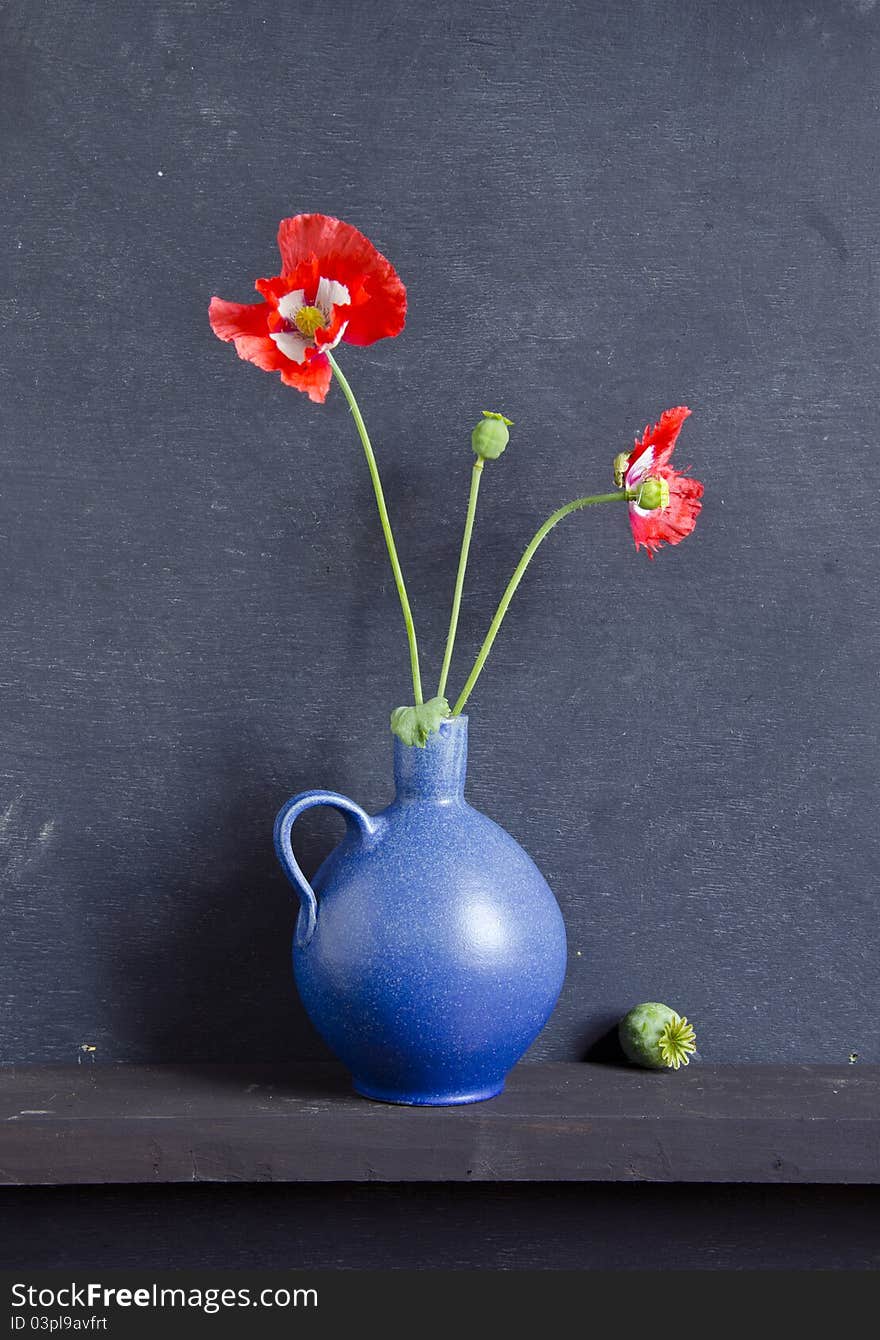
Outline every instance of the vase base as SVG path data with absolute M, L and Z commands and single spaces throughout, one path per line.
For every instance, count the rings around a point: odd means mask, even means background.
M 355 1078 L 352 1083 L 356 1093 L 371 1100 L 391 1104 L 417 1106 L 445 1106 L 470 1104 L 489 1100 L 503 1092 L 505 1085 L 504 1079 L 476 1090 L 445 1092 L 416 1092 L 379 1088 L 363 1082 Z

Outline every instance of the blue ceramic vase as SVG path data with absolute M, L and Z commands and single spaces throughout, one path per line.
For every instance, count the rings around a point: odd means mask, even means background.
M 310 791 L 294 797 L 280 810 L 275 827 L 276 852 L 301 901 L 293 948 L 294 975 L 303 1004 L 320 1034 L 352 1073 L 355 1089 L 364 1096 L 392 1103 L 431 1105 L 463 1104 L 491 1098 L 503 1090 L 506 1075 L 546 1024 L 561 990 L 566 966 L 566 939 L 562 917 L 552 892 L 529 856 L 503 829 L 466 803 L 467 718 L 461 716 L 445 721 L 422 749 L 394 740 L 395 800 L 372 818 L 349 798 L 329 791 Z M 309 884 L 296 862 L 290 834 L 297 817 L 316 804 L 335 808 L 346 820 L 347 832 Z

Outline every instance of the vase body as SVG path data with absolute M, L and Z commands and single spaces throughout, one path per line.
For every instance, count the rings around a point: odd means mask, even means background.
M 355 1089 L 366 1097 L 406 1104 L 449 1104 L 481 1101 L 502 1091 L 506 1074 L 546 1024 L 562 986 L 567 959 L 563 919 L 551 890 L 528 855 L 504 830 L 464 801 L 467 752 L 467 718 L 447 720 L 422 749 L 394 740 L 396 799 L 377 816 L 369 816 L 350 800 L 331 792 L 306 792 L 283 807 L 276 824 L 276 845 L 281 863 L 303 899 L 294 939 L 293 962 L 298 992 L 316 1029 L 352 1073 Z M 331 804 L 346 817 L 348 831 L 308 885 L 293 856 L 289 835 L 296 816 L 312 804 Z

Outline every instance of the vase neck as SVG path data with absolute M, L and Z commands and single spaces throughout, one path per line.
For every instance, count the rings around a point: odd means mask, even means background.
M 442 723 L 438 731 L 430 736 L 424 747 L 408 746 L 395 737 L 394 746 L 394 774 L 398 801 L 439 800 L 451 800 L 463 797 L 466 776 L 467 756 L 467 716 L 458 716 Z

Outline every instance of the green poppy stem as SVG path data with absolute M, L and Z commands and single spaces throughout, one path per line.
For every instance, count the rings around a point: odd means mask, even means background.
M 437 693 L 438 698 L 444 696 L 454 648 L 465 576 L 476 511 L 477 501 L 484 462 L 481 457 L 476 457 L 472 471 L 468 504 L 455 587 L 449 628 L 445 651 Z
M 414 623 L 402 571 L 398 557 L 375 456 L 364 420 L 351 387 L 331 353 L 327 352 L 326 356 L 349 406 L 364 450 L 377 504 L 381 524 L 403 615 L 409 648 L 412 680 L 415 704 L 423 704 L 418 650 Z
M 564 517 L 577 510 L 602 503 L 633 500 L 638 496 L 638 490 L 621 489 L 612 493 L 593 495 L 577 499 L 558 509 L 540 527 L 525 550 L 505 590 L 464 687 L 452 711 L 453 716 L 459 715 L 468 699 L 481 673 L 509 606 L 530 562 L 541 544 L 550 532 Z

